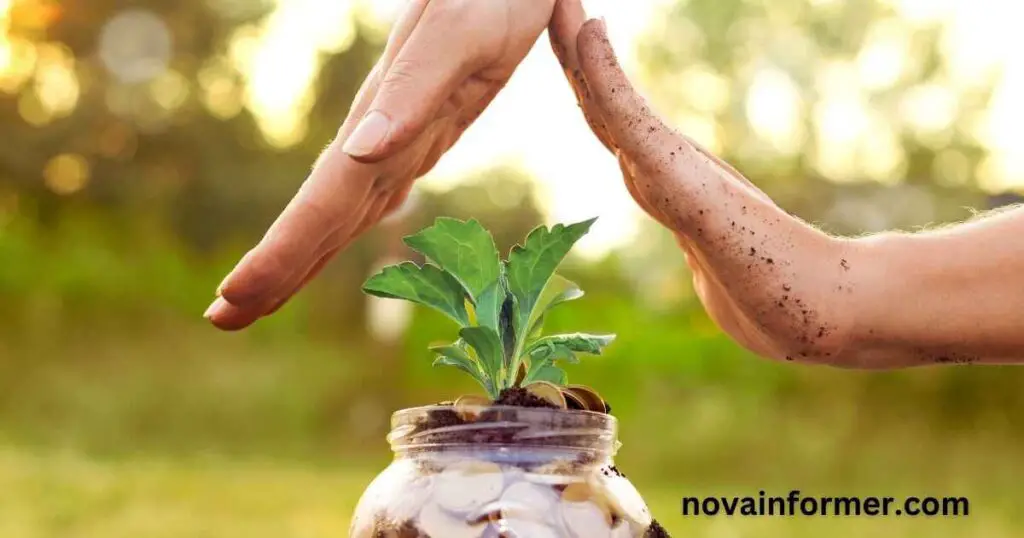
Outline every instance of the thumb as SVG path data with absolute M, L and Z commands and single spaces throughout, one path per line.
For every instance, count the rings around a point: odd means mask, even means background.
M 579 31 L 577 46 L 580 66 L 584 74 L 592 103 L 600 111 L 605 123 L 604 127 L 624 155 L 648 170 L 665 170 L 669 162 L 678 161 L 675 166 L 719 173 L 741 183 L 749 195 L 768 205 L 774 205 L 773 201 L 737 170 L 689 137 L 666 125 L 635 89 L 622 69 L 609 40 L 604 22 L 600 20 L 589 20 Z
M 609 40 L 605 24 L 602 20 L 593 19 L 586 22 L 580 30 L 577 39 L 577 47 L 579 64 L 585 78 L 590 98 L 605 122 L 604 127 L 620 151 L 643 168 L 652 169 L 663 169 L 664 162 L 669 153 L 682 150 L 681 145 L 692 151 L 688 141 L 673 129 L 666 125 L 634 88 L 622 68 Z
M 383 74 L 376 94 L 357 126 L 342 146 L 343 151 L 355 160 L 365 163 L 375 163 L 391 156 L 405 148 L 425 130 L 459 86 L 471 73 L 475 58 L 474 47 L 470 46 L 468 32 L 451 31 L 447 13 L 431 12 L 430 5 Z

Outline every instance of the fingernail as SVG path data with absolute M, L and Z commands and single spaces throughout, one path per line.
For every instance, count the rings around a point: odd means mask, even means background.
M 227 283 L 228 279 L 228 277 L 226 277 L 217 287 L 215 291 L 215 297 L 218 298 L 222 297 L 224 289 Z
M 228 303 L 222 298 L 219 297 L 215 300 L 214 300 L 204 313 L 203 316 L 205 319 L 210 320 L 227 307 Z
M 343 145 L 343 151 L 347 154 L 354 157 L 364 157 L 371 154 L 386 140 L 390 127 L 390 120 L 382 113 L 375 110 L 365 115 L 356 128 Z

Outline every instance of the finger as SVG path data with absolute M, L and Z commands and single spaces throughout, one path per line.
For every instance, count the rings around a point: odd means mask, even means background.
M 648 201 L 672 220 L 672 229 L 693 235 L 714 225 L 716 232 L 733 233 L 725 227 L 762 226 L 763 222 L 739 222 L 745 204 L 730 204 L 729 200 L 743 200 L 763 210 L 762 216 L 778 211 L 774 203 L 731 167 L 665 124 L 633 87 L 621 67 L 609 42 L 603 21 L 591 20 L 584 24 L 578 38 L 579 57 L 592 99 L 604 119 L 609 133 L 622 154 L 637 168 L 637 180 L 643 182 L 640 190 L 648 194 Z M 709 218 L 711 207 L 717 217 L 713 222 Z
M 360 225 L 337 246 L 328 250 L 314 265 L 303 279 L 285 296 L 279 299 L 269 310 L 261 315 L 264 317 L 274 314 L 296 295 L 303 288 L 319 275 L 322 271 L 337 254 L 346 248 L 357 238 L 387 215 L 394 211 L 406 198 L 412 185 L 410 182 L 404 190 L 389 197 L 381 197 L 367 213 Z
M 211 310 L 207 312 L 207 316 L 214 325 L 224 330 L 240 330 L 250 325 L 259 319 L 277 311 L 314 278 L 318 275 L 326 264 L 340 251 L 346 248 L 351 242 L 379 219 L 380 208 L 388 202 L 388 198 L 382 196 L 366 207 L 370 208 L 359 215 L 358 227 L 340 230 L 330 241 L 328 246 L 318 251 L 315 262 L 297 277 L 287 283 L 286 293 L 278 293 L 261 302 L 241 307 L 230 303 L 217 306 L 224 299 L 218 298 Z M 374 219 L 368 219 L 371 214 Z
M 308 272 L 328 238 L 345 226 L 346 219 L 354 220 L 350 215 L 359 211 L 366 199 L 377 172 L 374 168 L 356 162 L 341 152 L 340 147 L 354 128 L 355 120 L 363 115 L 379 88 L 382 74 L 392 62 L 422 16 L 427 0 L 413 0 L 405 10 L 393 29 L 384 53 L 358 91 L 350 114 L 339 130 L 339 134 L 317 160 L 309 177 L 258 245 L 247 253 L 220 285 L 216 294 L 224 300 L 213 302 L 205 316 L 217 320 L 249 318 L 259 315 L 262 307 Z
M 635 173 L 630 163 L 626 160 L 625 156 L 620 155 L 618 159 L 619 164 L 627 190 L 641 208 L 645 212 L 664 226 L 671 227 L 671 223 L 665 214 L 644 195 L 636 185 Z
M 309 177 L 257 246 L 247 254 L 221 285 L 219 295 L 233 305 L 244 308 L 264 303 L 297 274 L 304 274 L 317 259 L 316 255 L 330 236 L 359 217 L 370 195 L 372 182 L 360 165 L 349 159 L 326 158 L 319 161 Z
M 443 3 L 429 3 L 413 31 L 386 71 L 372 104 L 342 148 L 345 153 L 361 162 L 378 162 L 404 149 L 425 130 L 431 121 L 435 119 L 458 86 L 480 66 L 474 64 L 476 53 L 474 32 L 464 30 L 463 14 Z
M 647 170 L 663 169 L 664 159 L 669 151 L 686 142 L 654 113 L 641 95 L 636 92 L 622 68 L 609 41 L 603 20 L 590 20 L 583 25 L 577 39 L 579 61 L 594 105 L 601 114 L 609 134 L 621 151 L 630 156 L 631 160 Z
M 339 130 L 338 138 L 342 141 L 347 140 L 355 128 L 358 122 L 365 114 L 376 95 L 378 91 L 383 77 L 390 67 L 417 25 L 426 7 L 428 0 L 412 0 L 394 24 L 383 52 L 357 93 L 350 111 Z
M 747 186 L 751 193 L 770 204 L 774 204 L 770 197 L 727 162 L 718 157 L 689 136 L 684 134 L 680 134 L 693 148 L 727 172 L 727 173 Z
M 310 282 L 317 277 L 341 249 L 340 247 L 329 250 L 320 260 L 318 260 L 314 265 L 306 276 L 302 280 L 299 285 L 295 286 L 291 292 L 287 296 L 280 299 L 266 312 L 262 314 L 263 318 L 274 314 L 282 308 L 286 304 L 303 288 Z
M 588 124 L 601 143 L 610 151 L 614 151 L 615 147 L 604 126 L 604 122 L 592 101 L 586 80 L 580 67 L 577 45 L 577 39 L 581 28 L 586 20 L 586 15 L 583 7 L 579 0 L 560 0 L 555 6 L 549 28 L 549 37 L 554 53 L 560 64 Z

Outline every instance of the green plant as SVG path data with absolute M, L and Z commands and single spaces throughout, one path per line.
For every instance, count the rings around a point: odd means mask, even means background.
M 544 315 L 560 304 L 580 298 L 584 294 L 577 285 L 554 272 L 572 248 L 589 230 L 596 219 L 570 224 L 536 228 L 502 260 L 490 233 L 476 220 L 463 221 L 441 217 L 432 225 L 404 239 L 405 243 L 428 260 L 422 266 L 410 261 L 386 267 L 364 284 L 363 291 L 374 296 L 406 300 L 430 307 L 444 314 L 459 325 L 459 338 L 449 345 L 430 348 L 438 355 L 434 365 L 453 366 L 472 376 L 483 386 L 489 397 L 496 400 L 504 389 L 541 382 L 562 386 L 567 385 L 567 374 L 557 363 L 578 363 L 578 353 L 597 354 L 614 339 L 614 335 L 572 334 L 543 335 Z

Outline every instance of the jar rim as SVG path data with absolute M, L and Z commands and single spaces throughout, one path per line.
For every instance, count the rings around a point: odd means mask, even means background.
M 611 426 L 617 425 L 617 419 L 614 415 L 586 410 L 539 407 L 529 407 L 506 405 L 489 405 L 469 406 L 469 408 L 486 409 L 519 413 L 538 414 L 545 414 L 561 416 L 568 416 L 591 417 L 609 422 Z M 455 410 L 454 404 L 432 404 L 405 408 L 392 412 L 391 421 L 407 416 L 418 414 L 423 414 L 433 411 Z
M 392 414 L 388 441 L 394 451 L 447 449 L 452 447 L 503 448 L 581 450 L 614 455 L 618 448 L 618 419 L 612 415 L 592 411 L 499 405 L 460 406 L 436 404 L 398 410 Z

